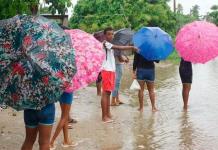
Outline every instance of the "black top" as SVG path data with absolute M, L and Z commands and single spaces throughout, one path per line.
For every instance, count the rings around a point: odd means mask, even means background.
M 143 56 L 137 53 L 135 53 L 134 58 L 133 66 L 133 70 L 134 72 L 137 68 L 148 69 L 154 69 L 155 67 L 155 66 L 154 62 L 160 63 L 158 62 L 160 61 L 155 60 L 155 61 L 146 60 Z
M 192 63 L 184 60 L 185 59 L 181 58 L 180 65 L 180 71 L 187 72 L 185 73 L 190 73 L 191 75 L 192 71 Z

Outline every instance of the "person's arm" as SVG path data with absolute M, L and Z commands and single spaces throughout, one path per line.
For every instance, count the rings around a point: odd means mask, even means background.
M 136 71 L 138 63 L 138 54 L 136 52 L 134 55 L 133 68 L 133 78 L 136 78 Z
M 136 52 L 138 51 L 138 48 L 137 48 L 133 46 L 122 46 L 114 45 L 113 44 L 112 49 L 123 50 L 132 50 Z

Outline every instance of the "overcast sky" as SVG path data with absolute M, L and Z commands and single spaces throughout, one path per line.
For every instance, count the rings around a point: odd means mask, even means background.
M 183 5 L 185 15 L 186 14 L 188 14 L 189 13 L 191 8 L 192 8 L 192 6 L 196 4 L 200 6 L 200 13 L 201 15 L 205 15 L 206 13 L 210 11 L 211 6 L 217 4 L 218 6 L 218 0 L 177 0 L 177 4 L 179 3 Z M 168 4 L 172 7 L 170 8 L 173 8 L 173 0 L 170 0 L 172 1 Z M 78 0 L 71 0 L 73 3 L 75 7 L 75 3 L 76 4 Z M 73 14 L 72 13 L 72 9 L 69 10 L 69 15 Z
M 216 3 L 218 6 L 218 0 L 177 0 L 177 5 L 178 3 L 182 4 L 182 5 L 184 9 L 184 13 L 187 14 L 189 13 L 191 8 L 192 8 L 192 6 L 196 4 L 200 6 L 200 13 L 201 15 L 205 15 L 206 13 L 210 11 L 211 6 L 215 5 Z M 173 0 L 170 0 L 172 1 L 168 4 L 171 6 L 172 9 L 173 5 Z

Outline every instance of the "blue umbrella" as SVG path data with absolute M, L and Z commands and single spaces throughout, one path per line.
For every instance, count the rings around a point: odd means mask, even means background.
M 142 27 L 133 37 L 133 42 L 135 46 L 139 48 L 139 54 L 140 54 L 145 58 L 148 60 L 164 60 L 173 52 L 174 48 L 172 39 L 169 34 L 164 31 L 158 27 Z

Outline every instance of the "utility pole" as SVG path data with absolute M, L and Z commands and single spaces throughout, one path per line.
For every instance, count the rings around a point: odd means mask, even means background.
M 176 13 L 176 0 L 173 0 L 173 3 L 174 13 Z

